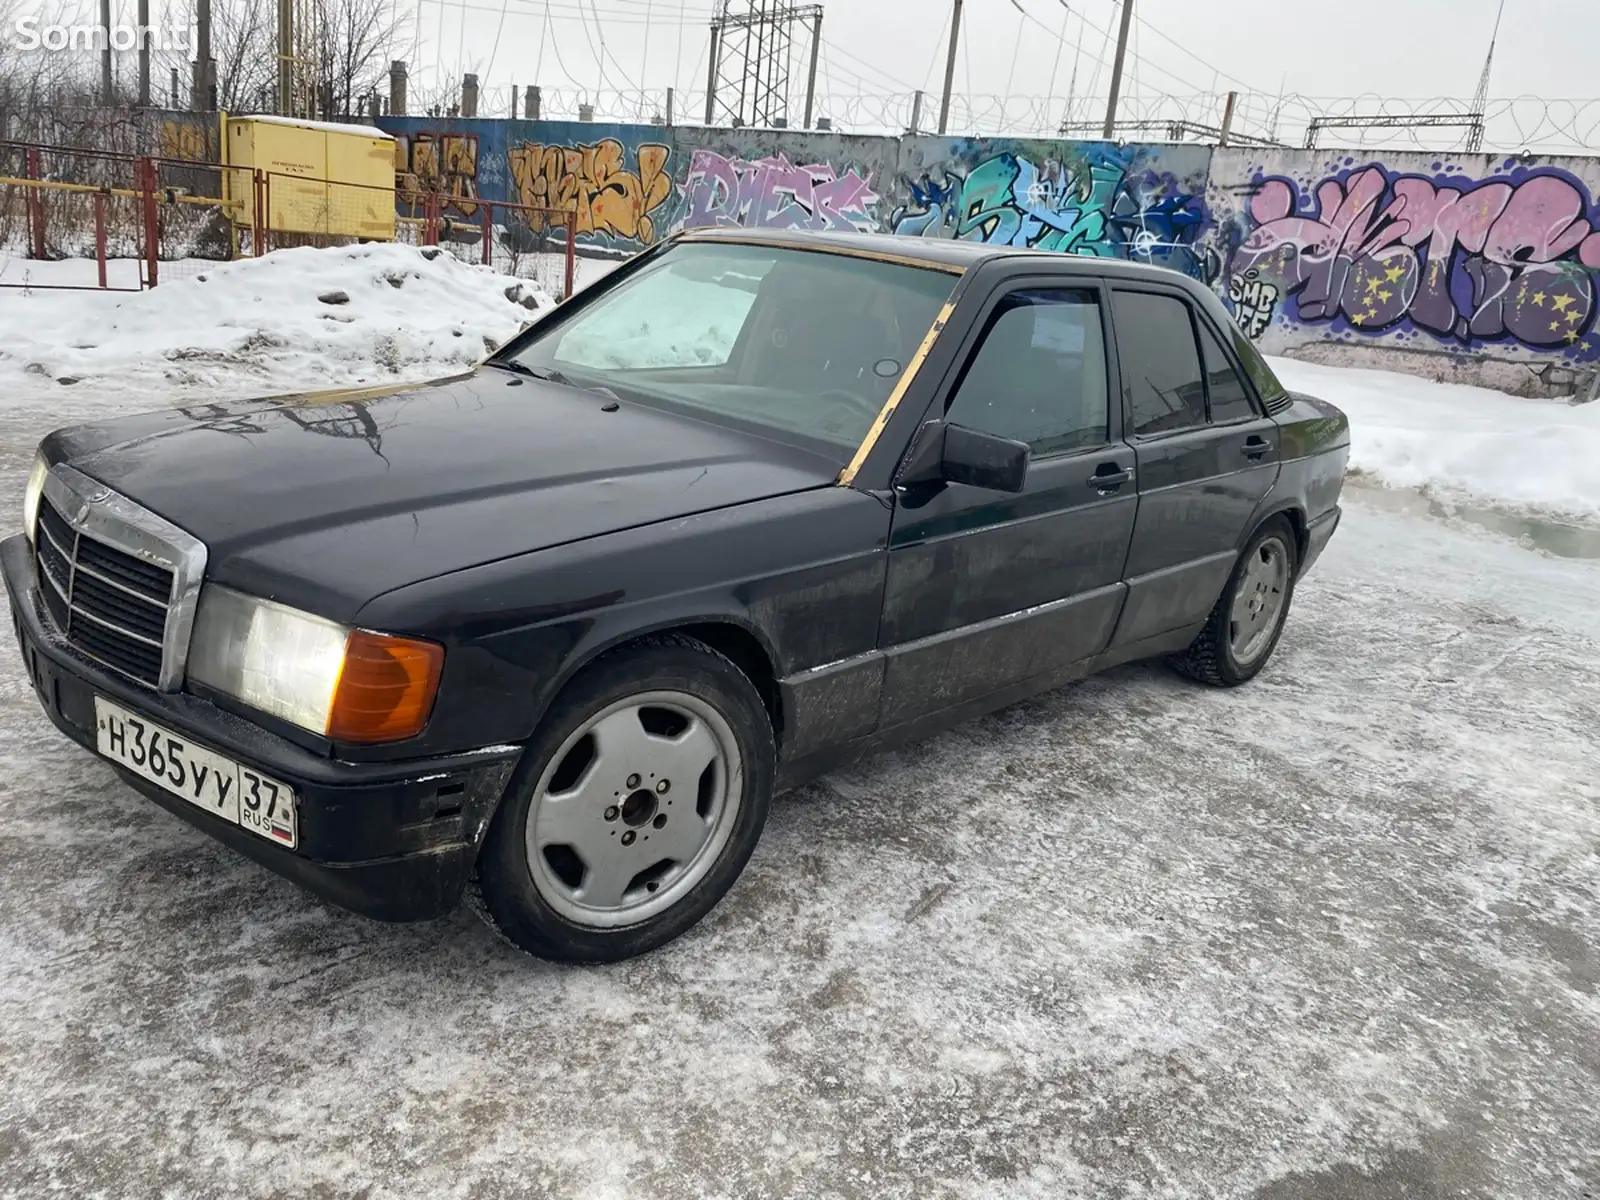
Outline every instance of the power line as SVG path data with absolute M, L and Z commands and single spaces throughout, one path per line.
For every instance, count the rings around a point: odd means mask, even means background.
M 916 86 L 889 74 L 869 61 L 861 58 L 824 38 L 824 44 L 844 57 L 860 64 L 896 86 L 912 91 L 917 90 Z
M 1071 15 L 1071 11 L 1065 0 L 1061 0 L 1064 13 L 1062 21 L 1062 30 L 1058 43 L 1048 87 L 1046 101 L 1047 109 L 1053 98 L 1055 85 L 1058 77 L 1062 54 L 1066 44 L 1065 37 Z
M 1005 110 L 1009 103 L 1012 92 L 1017 61 L 1020 53 L 1020 47 L 1027 14 L 1018 0 L 1010 0 L 1020 14 L 1011 62 L 1008 72 L 1004 96 L 1000 109 L 996 132 L 1002 132 Z
M 484 71 L 485 82 L 492 72 L 500 41 L 503 32 L 509 0 L 502 0 L 499 19 L 489 62 Z M 513 109 L 515 106 L 515 96 L 513 96 Z M 463 18 L 463 28 L 465 23 Z
M 938 62 L 941 47 L 945 44 L 944 39 L 950 23 L 950 14 L 947 9 L 942 23 L 939 34 L 934 43 L 933 49 L 929 64 L 924 76 L 923 91 L 931 90 L 931 85 Z
M 589 32 L 587 19 L 584 15 L 582 4 L 579 5 L 579 17 L 586 43 L 590 49 L 591 55 L 596 60 L 598 79 L 596 90 L 596 98 L 605 89 L 604 60 L 602 55 L 595 50 L 594 42 Z
M 1196 92 L 1204 92 L 1210 90 L 1182 77 L 1162 66 L 1147 59 L 1140 59 L 1151 69 L 1157 71 L 1180 83 Z M 1088 21 L 1080 6 L 1079 14 L 1080 20 L 1091 29 L 1104 35 L 1108 45 L 1110 40 L 1109 29 L 1103 30 L 1096 23 Z M 1056 32 L 1029 14 L 1028 19 L 1053 38 L 1057 36 Z
M 1186 55 L 1223 78 L 1238 84 L 1246 91 L 1256 91 L 1253 85 L 1219 68 L 1194 53 L 1182 44 L 1166 34 L 1158 27 L 1147 21 L 1136 12 L 1134 19 L 1140 25 L 1148 29 L 1158 37 L 1172 45 Z

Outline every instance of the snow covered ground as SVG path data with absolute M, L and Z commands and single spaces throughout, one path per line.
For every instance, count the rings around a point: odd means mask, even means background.
M 1351 466 L 1388 486 L 1426 490 L 1444 498 L 1600 521 L 1600 402 L 1575 406 L 1564 400 L 1532 400 L 1471 386 L 1427 382 L 1402 374 L 1320 366 L 1282 358 L 1268 360 L 1287 387 L 1329 399 L 1347 412 L 1352 422 Z
M 46 288 L 5 294 L 0 313 L 0 387 L 36 392 L 77 388 L 99 403 L 108 395 L 150 406 L 175 390 L 244 389 L 250 393 L 365 384 L 407 377 L 424 378 L 471 365 L 508 339 L 553 300 L 525 283 L 460 262 L 447 253 L 391 243 L 336 249 L 292 249 L 231 263 L 217 263 L 144 292 L 57 291 Z M 93 263 L 26 264 L 47 277 L 93 269 Z
M 1393 511 L 1383 492 L 1355 488 L 1342 529 L 1299 593 L 1278 658 L 1249 688 L 1212 692 L 1149 665 L 1125 668 L 832 776 L 778 803 L 747 875 L 703 926 L 660 953 L 610 969 L 555 969 L 515 954 L 464 913 L 432 925 L 384 927 L 324 906 L 143 801 L 47 724 L 12 653 L 0 660 L 0 1195 L 355 1195 L 387 1197 L 1252 1197 L 1266 1199 L 1577 1197 L 1600 1192 L 1600 779 L 1600 562 L 1539 554 L 1460 521 Z M 52 426 L 162 396 L 358 381 L 382 331 L 414 350 L 405 372 L 456 367 L 455 346 L 522 320 L 484 281 L 456 292 L 449 267 L 390 288 L 377 260 L 338 267 L 357 328 L 323 320 L 310 284 L 274 316 L 205 283 L 164 322 L 107 306 L 98 318 L 45 308 L 36 327 L 0 301 L 0 506 L 18 501 L 35 440 Z M 1578 514 L 1591 479 L 1579 470 L 1522 501 L 1491 465 L 1461 473 L 1474 422 L 1565 421 L 1554 407 L 1480 393 L 1451 408 L 1440 385 L 1288 364 L 1286 379 L 1350 408 L 1362 469 L 1393 485 L 1458 488 L 1478 501 Z M 386 325 L 377 301 L 434 295 Z M 290 344 L 245 346 L 258 324 Z M 188 342 L 218 359 L 183 367 Z

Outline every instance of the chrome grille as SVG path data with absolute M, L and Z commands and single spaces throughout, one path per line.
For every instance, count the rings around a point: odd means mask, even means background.
M 65 641 L 86 656 L 147 686 L 174 691 L 181 683 L 189 635 L 206 557 L 203 545 L 179 529 L 69 467 L 58 464 L 47 476 L 35 533 L 35 559 L 43 605 Z

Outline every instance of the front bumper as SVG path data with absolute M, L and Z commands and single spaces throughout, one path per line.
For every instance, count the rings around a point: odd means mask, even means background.
M 341 907 L 381 920 L 416 920 L 442 916 L 458 903 L 488 825 L 520 755 L 520 747 L 500 747 L 438 759 L 353 764 L 320 757 L 202 699 L 183 693 L 160 693 L 135 685 L 81 657 L 40 614 L 30 544 L 20 535 L 0 542 L 0 561 L 24 665 L 45 712 L 60 730 L 93 752 L 96 747 L 94 697 L 97 693 L 192 738 L 196 742 L 295 786 L 299 797 L 299 847 L 292 851 L 227 822 L 112 764 L 121 777 L 145 796 L 235 850 Z

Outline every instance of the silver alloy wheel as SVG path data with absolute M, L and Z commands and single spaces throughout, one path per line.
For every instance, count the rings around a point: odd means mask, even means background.
M 526 825 L 526 854 L 532 878 L 542 899 L 564 918 L 587 927 L 610 928 L 644 921 L 673 907 L 707 875 L 727 843 L 739 811 L 743 788 L 743 762 L 728 720 L 704 700 L 679 691 L 654 691 L 623 698 L 595 714 L 563 742 L 538 779 Z
M 1246 564 L 1236 592 L 1230 614 L 1229 641 L 1234 660 L 1240 667 L 1248 667 L 1261 657 L 1271 642 L 1284 608 L 1289 584 L 1289 558 L 1287 545 L 1278 536 L 1269 536 L 1257 546 Z

